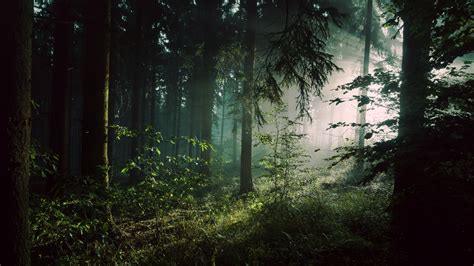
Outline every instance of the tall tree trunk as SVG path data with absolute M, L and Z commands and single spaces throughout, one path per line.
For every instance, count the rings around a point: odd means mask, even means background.
M 238 168 L 237 161 L 238 160 L 237 156 L 237 133 L 238 123 L 236 115 L 235 114 L 233 119 L 232 138 L 232 164 L 235 170 L 236 169 Z
M 70 87 L 69 82 L 70 52 L 72 44 L 73 24 L 70 17 L 71 5 L 70 0 L 57 0 L 54 4 L 55 19 L 56 19 L 54 38 L 54 52 L 53 65 L 52 88 L 52 103 L 50 125 L 50 143 L 52 151 L 58 155 L 58 162 L 57 173 L 48 177 L 48 188 L 51 193 L 54 190 L 58 180 L 68 175 L 69 169 L 70 115 Z
M 174 124 L 175 132 L 175 137 L 177 137 L 175 147 L 174 155 L 175 157 L 178 156 L 180 147 L 180 143 L 181 125 L 181 90 L 178 90 L 177 100 L 176 104 L 175 117 L 175 126 Z
M 247 0 L 245 8 L 247 15 L 246 30 L 244 40 L 244 47 L 246 51 L 244 62 L 244 82 L 243 86 L 242 131 L 241 158 L 240 181 L 240 193 L 243 194 L 247 193 L 253 190 L 252 169 L 252 130 L 253 108 L 253 83 L 256 40 L 257 0 Z
M 117 28 L 119 26 L 115 24 L 114 18 L 118 15 L 118 5 L 117 0 L 111 0 L 111 33 L 110 62 L 110 66 L 109 107 L 108 114 L 109 126 L 114 125 L 115 123 L 115 111 L 117 104 L 118 93 L 118 89 L 119 57 L 120 57 L 118 44 Z M 115 133 L 112 129 L 108 133 L 108 157 L 111 168 L 110 175 L 113 176 L 113 169 L 114 163 Z
M 159 106 L 157 109 L 157 90 L 156 92 L 157 85 L 157 81 L 156 74 L 157 70 L 156 66 L 156 62 L 152 62 L 151 85 L 150 106 L 150 125 L 156 130 L 158 129 L 157 116 L 158 118 L 157 112 L 159 112 Z
M 199 96 L 198 88 L 199 88 L 198 84 L 198 79 L 199 73 L 198 69 L 200 66 L 200 61 L 198 57 L 195 57 L 193 64 L 194 65 L 193 72 L 189 81 L 189 85 L 188 85 L 190 92 L 189 91 L 190 103 L 189 107 L 190 111 L 189 138 L 196 138 L 200 139 L 200 129 L 199 125 L 200 117 L 200 105 L 201 100 Z M 188 144 L 188 152 L 189 156 L 196 158 L 200 156 L 198 145 L 193 145 L 190 141 Z
M 222 154 L 223 154 L 224 131 L 225 127 L 226 106 L 226 84 L 225 82 L 223 87 L 222 106 L 221 121 L 220 147 Z
M 365 76 L 369 74 L 370 55 L 372 34 L 372 27 L 373 5 L 373 0 L 367 0 L 366 9 L 365 37 L 364 57 L 363 58 L 362 75 Z M 357 109 L 357 115 L 356 121 L 360 125 L 356 130 L 357 147 L 364 148 L 365 144 L 365 138 L 366 132 L 365 127 L 366 121 L 367 105 L 363 105 Z M 353 170 L 355 176 L 359 176 L 359 179 L 363 178 L 364 174 L 365 166 L 365 160 L 362 156 L 358 156 L 356 160 L 354 169 Z M 360 88 L 359 96 L 365 98 L 368 94 L 368 87 Z
M 101 184 L 107 189 L 109 184 L 108 165 L 108 108 L 109 86 L 110 35 L 111 25 L 111 0 L 105 0 L 97 1 L 95 0 L 89 0 L 87 3 L 87 17 L 85 21 L 85 40 L 84 44 L 85 54 L 83 87 L 84 97 L 82 139 L 82 176 L 94 176 L 100 179 Z
M 176 61 L 177 59 L 174 58 L 170 65 L 170 70 L 168 75 L 169 77 L 167 89 L 166 104 L 167 117 L 166 118 L 166 138 L 170 139 L 176 136 L 177 107 L 179 86 L 180 86 L 179 81 L 179 77 L 178 70 L 179 72 L 179 67 Z M 173 155 L 175 146 L 174 147 L 171 143 L 167 143 L 166 147 L 166 155 Z M 177 52 L 176 54 L 173 56 L 177 56 Z M 173 49 L 177 49 L 176 47 Z
M 131 130 L 140 131 L 143 129 L 142 120 L 142 112 L 141 103 L 144 92 L 143 80 L 144 82 L 143 71 L 144 73 L 143 64 L 143 23 L 144 3 L 140 0 L 134 0 L 135 10 L 135 23 L 134 50 L 134 65 L 133 80 L 131 100 L 132 117 L 131 122 Z M 130 155 L 131 159 L 135 159 L 139 153 L 140 137 L 136 136 L 131 139 L 130 148 Z M 138 182 L 138 172 L 134 170 L 130 171 L 129 182 L 133 184 Z
M 28 187 L 29 179 L 29 158 L 31 123 L 31 71 L 33 0 L 17 0 L 1 3 L 4 11 L 0 19 L 0 24 L 3 30 L 4 37 L 0 43 L 3 95 L 0 99 L 1 104 L 0 119 L 0 150 L 3 156 L 0 162 L 0 176 L 1 180 L 0 191 L 2 215 L 1 222 L 1 237 L 2 247 L 0 252 L 1 264 L 8 265 L 30 265 L 30 241 L 28 211 L 29 207 Z
M 201 75 L 201 101 L 202 105 L 201 112 L 201 139 L 210 144 L 212 143 L 212 124 L 214 100 L 214 93 L 216 86 L 215 81 L 217 58 L 218 49 L 217 40 L 217 24 L 219 20 L 218 8 L 220 1 L 216 0 L 199 0 L 198 4 L 200 11 L 200 17 L 204 38 Z M 201 156 L 205 163 L 206 163 L 203 169 L 203 174 L 210 177 L 211 149 L 206 149 L 201 152 Z
M 195 81 L 195 70 L 193 70 L 193 73 L 190 78 L 187 85 L 189 101 L 187 107 L 189 112 L 188 114 L 189 118 L 188 137 L 190 138 L 194 138 L 195 136 L 196 128 L 195 130 L 196 124 L 195 125 L 196 120 L 196 116 L 198 108 L 197 105 L 197 99 Z M 193 157 L 195 156 L 195 148 L 193 144 L 189 141 L 188 142 L 188 156 Z M 198 64 L 194 64 L 195 66 Z
M 395 265 L 433 265 L 435 254 L 429 254 L 434 245 L 439 245 L 435 239 L 438 232 L 430 231 L 431 217 L 427 217 L 430 212 L 427 208 L 434 204 L 426 204 L 424 190 L 429 182 L 428 177 L 424 170 L 424 164 L 425 158 L 423 145 L 424 131 L 424 115 L 427 103 L 427 90 L 429 74 L 431 67 L 429 61 L 434 2 L 429 0 L 422 0 L 418 1 L 404 1 L 402 16 L 404 22 L 403 41 L 402 82 L 400 92 L 400 108 L 398 137 L 399 148 L 395 164 L 395 175 L 393 209 L 393 232 L 396 255 L 395 256 Z
M 373 6 L 373 0 L 367 0 L 366 12 L 365 35 L 365 44 L 364 53 L 363 70 L 362 75 L 364 76 L 368 75 L 369 71 L 370 56 L 371 44 L 372 26 Z M 365 144 L 365 127 L 362 127 L 366 122 L 366 117 L 367 105 L 364 105 L 359 108 L 357 115 L 358 115 L 358 122 L 361 126 L 358 130 L 357 139 L 358 137 L 358 147 L 363 148 Z M 360 90 L 360 96 L 367 97 L 367 93 L 368 91 L 366 87 L 365 87 Z
M 239 115 L 237 111 L 238 110 L 233 110 L 233 118 L 232 124 L 233 122 L 232 129 L 232 163 L 233 169 L 237 170 L 239 167 L 238 163 L 238 159 L 237 142 L 238 142 L 237 138 L 238 132 L 238 121 Z M 237 80 L 234 80 L 234 84 L 233 91 L 234 98 L 238 98 L 239 90 L 239 86 Z M 236 108 L 241 107 L 241 105 L 236 105 L 239 107 L 233 107 Z

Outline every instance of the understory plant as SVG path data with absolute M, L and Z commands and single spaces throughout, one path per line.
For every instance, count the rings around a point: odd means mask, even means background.
M 267 171 L 261 176 L 270 180 L 273 184 L 269 192 L 274 201 L 282 201 L 288 198 L 290 191 L 297 191 L 296 186 L 301 184 L 301 182 L 308 175 L 309 170 L 306 166 L 309 156 L 305 152 L 301 145 L 301 141 L 304 139 L 305 135 L 297 132 L 297 127 L 302 125 L 296 121 L 291 120 L 283 113 L 286 109 L 285 105 L 278 105 L 270 114 L 270 122 L 275 126 L 269 131 L 272 133 L 259 133 L 257 136 L 259 141 L 259 145 L 265 145 L 269 153 L 258 162 Z

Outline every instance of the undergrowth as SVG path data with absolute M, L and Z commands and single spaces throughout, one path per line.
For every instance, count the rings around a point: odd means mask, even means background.
M 173 208 L 140 208 L 141 204 L 154 204 L 156 199 L 151 197 L 154 187 L 145 182 L 136 186 L 132 196 L 130 190 L 116 188 L 113 211 L 120 234 L 115 233 L 100 220 L 97 206 L 104 203 L 90 194 L 70 196 L 61 200 L 37 199 L 32 211 L 34 254 L 36 262 L 79 264 L 110 264 L 121 263 L 151 265 L 170 265 L 214 264 L 223 265 L 250 264 L 276 265 L 299 264 L 328 265 L 385 265 L 388 251 L 387 227 L 389 218 L 386 211 L 390 186 L 360 188 L 341 186 L 325 189 L 315 182 L 308 186 L 304 194 L 294 192 L 281 201 L 274 201 L 264 190 L 241 198 L 225 193 L 211 193 L 204 197 L 193 197 L 190 193 L 180 205 L 172 198 Z M 135 195 L 134 203 L 125 199 Z

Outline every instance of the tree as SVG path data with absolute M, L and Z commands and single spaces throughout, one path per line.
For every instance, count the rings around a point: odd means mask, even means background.
M 423 209 L 428 207 L 423 197 L 430 197 L 422 192 L 429 181 L 429 176 L 425 173 L 424 164 L 426 153 L 423 152 L 425 111 L 427 103 L 429 76 L 431 69 L 430 60 L 431 34 L 434 18 L 434 2 L 429 0 L 419 1 L 397 1 L 401 9 L 400 15 L 404 23 L 403 30 L 403 39 L 402 80 L 400 91 L 400 107 L 398 137 L 399 145 L 395 163 L 394 204 L 393 215 L 393 230 L 397 265 L 414 264 L 426 264 L 435 257 L 431 252 L 435 250 L 433 246 L 438 244 L 428 242 L 434 232 L 430 230 L 432 224 L 429 217 L 422 212 L 431 212 Z
M 244 38 L 244 48 L 246 52 L 244 60 L 244 77 L 242 99 L 242 130 L 241 153 L 240 184 L 240 193 L 243 194 L 247 193 L 253 190 L 252 171 L 252 130 L 253 108 L 254 65 L 255 61 L 256 35 L 257 9 L 257 0 L 247 0 L 245 4 L 245 9 L 247 16 L 245 37 Z
M 29 157 L 31 122 L 31 69 L 33 2 L 29 0 L 20 0 L 16 1 L 9 1 L 2 4 L 5 11 L 0 20 L 5 35 L 0 47 L 1 54 L 3 94 L 1 98 L 0 125 L 1 130 L 0 143 L 0 149 L 4 157 L 0 160 L 1 196 L 2 211 L 1 240 L 3 244 L 0 253 L 1 263 L 5 265 L 30 265 L 30 241 L 28 211 L 29 207 L 28 187 L 29 179 Z
M 136 0 L 133 1 L 135 14 L 135 28 L 133 33 L 134 35 L 134 47 L 133 76 L 131 98 L 131 107 L 132 111 L 131 128 L 133 130 L 139 131 L 143 129 L 142 119 L 144 115 L 141 108 L 145 103 L 141 101 L 144 96 L 144 83 L 145 79 L 144 75 L 145 73 L 143 51 L 144 43 L 143 45 L 144 33 L 144 21 L 145 3 L 142 1 Z M 131 139 L 130 152 L 131 158 L 136 158 L 139 153 L 140 139 L 138 136 Z M 130 183 L 136 183 L 138 176 L 136 171 L 130 171 Z
M 56 0 L 54 3 L 55 21 L 54 44 L 53 70 L 52 85 L 52 101 L 50 125 L 51 130 L 50 139 L 51 150 L 58 155 L 58 166 L 56 174 L 48 177 L 48 189 L 52 192 L 59 178 L 63 177 L 68 174 L 69 166 L 70 112 L 70 98 L 69 71 L 70 65 L 73 28 L 73 23 L 71 20 L 71 4 L 70 0 Z
M 202 0 L 197 1 L 199 17 L 199 20 L 201 24 L 201 29 L 203 33 L 202 64 L 200 68 L 199 79 L 198 85 L 199 84 L 201 91 L 201 136 L 202 140 L 210 144 L 212 141 L 212 122 L 214 102 L 214 93 L 216 86 L 215 82 L 217 59 L 218 49 L 219 47 L 217 41 L 217 25 L 219 22 L 219 7 L 220 1 L 216 0 L 209 0 L 207 1 Z M 209 148 L 202 151 L 201 155 L 206 164 L 204 165 L 203 174 L 210 176 L 211 149 Z
M 372 27 L 373 5 L 373 0 L 367 0 L 366 12 L 365 35 L 363 70 L 362 76 L 368 75 L 369 71 L 370 54 L 371 48 Z M 358 123 L 360 124 L 360 128 L 358 130 L 357 135 L 358 147 L 363 148 L 365 144 L 365 129 L 364 125 L 366 122 L 366 115 L 367 105 L 364 104 L 359 108 L 358 113 Z M 360 91 L 360 95 L 362 98 L 367 97 L 367 88 L 362 88 Z
M 107 142 L 108 138 L 108 104 L 109 82 L 110 33 L 111 27 L 111 0 L 100 0 L 102 1 L 88 0 L 86 10 L 85 30 L 83 82 L 84 99 L 83 106 L 82 150 L 82 175 L 97 177 L 102 185 L 107 189 L 109 183 Z
M 244 60 L 244 86 L 242 95 L 243 103 L 242 131 L 241 168 L 241 194 L 253 190 L 251 175 L 252 119 L 255 114 L 259 123 L 265 123 L 264 118 L 258 104 L 260 100 L 267 100 L 273 104 L 282 104 L 283 89 L 293 86 L 297 86 L 299 94 L 297 98 L 297 105 L 301 118 L 309 115 L 308 109 L 311 97 L 320 94 L 322 86 L 326 83 L 328 76 L 334 70 L 339 68 L 331 61 L 333 56 L 325 52 L 326 41 L 329 37 L 329 30 L 328 19 L 332 18 L 335 23 L 340 26 L 340 14 L 333 8 L 321 8 L 310 1 L 301 1 L 297 3 L 281 0 L 273 2 L 267 2 L 262 7 L 262 21 L 259 25 L 259 43 L 256 42 L 257 27 L 256 23 L 257 15 L 256 4 L 251 1 L 246 2 L 247 20 L 247 29 L 244 41 L 244 49 L 246 49 L 246 56 Z M 285 10 L 285 20 L 281 23 L 276 23 L 281 16 L 281 10 Z M 265 53 L 256 55 L 254 49 L 258 46 Z M 257 65 L 254 62 L 257 55 L 258 61 Z M 262 33 L 266 38 L 260 38 Z M 254 65 L 256 69 L 254 77 Z

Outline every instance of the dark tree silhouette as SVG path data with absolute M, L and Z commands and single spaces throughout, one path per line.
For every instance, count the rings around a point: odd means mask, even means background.
M 252 130 L 253 108 L 254 69 L 255 59 L 256 37 L 257 11 L 257 0 L 247 0 L 245 6 L 246 16 L 247 16 L 245 37 L 244 42 L 245 55 L 244 64 L 244 76 L 243 93 L 242 97 L 243 101 L 242 114 L 242 131 L 241 154 L 240 183 L 240 193 L 244 194 L 253 190 L 252 171 Z
M 5 265 L 30 265 L 30 258 L 29 209 L 28 185 L 29 181 L 29 157 L 31 122 L 31 67 L 33 4 L 31 0 L 20 0 L 16 1 L 9 1 L 2 4 L 5 11 L 0 18 L 0 22 L 5 37 L 0 43 L 3 94 L 1 98 L 0 125 L 1 134 L 0 141 L 0 150 L 3 156 L 0 162 L 0 175 L 1 181 L 0 190 L 2 211 L 1 228 L 1 237 L 2 247 L 0 253 L 0 264 Z
M 109 178 L 107 169 L 108 165 L 107 143 L 108 139 L 108 109 L 109 75 L 110 39 L 111 17 L 110 18 L 111 4 L 110 0 L 100 0 L 102 1 L 89 0 L 87 3 L 87 16 L 85 22 L 85 48 L 83 75 L 83 90 L 84 94 L 83 113 L 82 142 L 82 175 L 100 178 L 99 182 L 108 188 Z
M 48 184 L 48 188 L 51 192 L 54 189 L 58 179 L 67 175 L 69 170 L 70 110 L 70 75 L 71 57 L 73 26 L 73 22 L 71 19 L 71 0 L 58 0 L 54 2 L 55 21 L 54 44 L 53 73 L 52 82 L 52 96 L 51 117 L 50 122 L 51 126 L 50 143 L 52 151 L 58 155 L 58 166 L 56 174 L 49 176 Z

